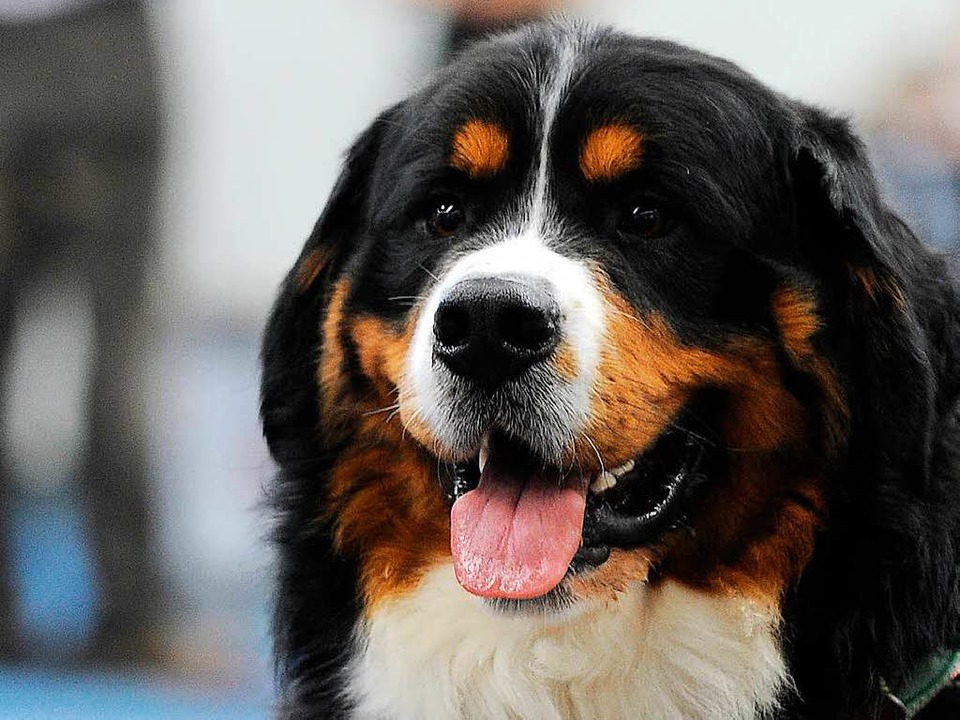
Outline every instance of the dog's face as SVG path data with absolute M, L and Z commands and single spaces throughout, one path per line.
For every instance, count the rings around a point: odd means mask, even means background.
M 667 43 L 634 39 L 608 32 L 549 25 L 470 50 L 427 89 L 383 114 L 354 146 L 333 197 L 289 279 L 268 336 L 264 410 L 268 436 L 282 465 L 324 457 L 316 521 L 330 523 L 334 551 L 357 565 L 366 607 L 410 590 L 430 567 L 452 560 L 463 591 L 519 612 L 612 599 L 632 584 L 670 577 L 707 592 L 737 592 L 773 607 L 806 565 L 827 506 L 823 467 L 842 449 L 849 404 L 833 356 L 832 313 L 852 296 L 895 299 L 869 237 L 854 215 L 841 222 L 848 177 L 859 173 L 859 148 L 841 125 L 774 94 L 728 63 Z M 854 167 L 840 164 L 843 151 L 857 157 Z

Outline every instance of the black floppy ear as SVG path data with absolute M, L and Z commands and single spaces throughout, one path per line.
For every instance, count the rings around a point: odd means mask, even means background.
M 905 482 L 922 484 L 927 475 L 936 383 L 924 308 L 936 260 L 884 200 L 862 142 L 851 131 L 846 122 L 805 106 L 793 160 L 799 222 L 804 229 L 806 255 L 817 267 L 819 277 L 828 278 L 823 289 L 829 321 L 848 383 L 852 431 L 850 452 L 889 471 L 895 468 Z
M 322 213 L 295 264 L 282 283 L 267 325 L 262 347 L 261 414 L 265 436 L 272 455 L 280 464 L 316 458 L 319 417 L 319 399 L 315 367 L 320 351 L 321 338 L 320 328 L 330 286 L 365 233 L 369 184 L 384 133 L 393 110 L 382 114 L 357 140 L 348 152 L 340 176 Z

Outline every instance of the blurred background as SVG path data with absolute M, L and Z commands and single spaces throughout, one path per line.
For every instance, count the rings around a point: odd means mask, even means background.
M 258 340 L 275 288 L 298 253 L 336 177 L 341 153 L 379 110 L 415 89 L 461 44 L 478 34 L 559 9 L 641 33 L 677 39 L 735 60 L 777 89 L 852 117 L 867 139 L 891 198 L 930 243 L 956 253 L 960 213 L 960 9 L 955 0 L 812 0 L 792 4 L 753 0 L 435 0 L 281 0 L 270 4 L 251 0 L 0 0 L 0 718 L 267 718 L 273 701 L 269 648 L 270 554 L 262 492 L 273 471 L 258 428 Z

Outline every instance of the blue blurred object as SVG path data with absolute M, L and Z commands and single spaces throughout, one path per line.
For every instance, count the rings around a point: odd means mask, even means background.
M 68 657 L 82 650 L 94 632 L 97 616 L 97 596 L 94 564 L 87 535 L 77 503 L 65 492 L 52 495 L 26 492 L 17 494 L 7 517 L 9 537 L 8 541 L 17 593 L 19 626 L 18 633 L 25 646 L 31 648 L 30 654 L 48 657 Z
M 941 251 L 954 252 L 960 251 L 960 167 L 938 152 L 901 134 L 881 132 L 874 135 L 871 148 L 879 176 L 901 212 L 924 241 Z
M 26 670 L 21 667 L 0 666 L 0 717 L 4 720 L 158 720 L 262 720 L 270 716 L 270 701 L 266 698 L 251 697 L 245 699 L 225 698 L 192 692 L 189 688 L 174 685 L 159 678 L 99 674 L 70 674 Z

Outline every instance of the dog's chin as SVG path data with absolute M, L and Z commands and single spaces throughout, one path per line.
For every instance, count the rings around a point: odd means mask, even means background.
M 587 598 L 578 590 L 591 584 L 591 578 L 602 578 L 605 586 L 626 587 L 637 575 L 618 577 L 619 564 L 607 565 L 612 551 L 619 550 L 647 558 L 654 554 L 645 550 L 661 546 L 666 535 L 685 526 L 694 495 L 714 470 L 712 445 L 702 434 L 689 431 L 676 422 L 662 432 L 653 444 L 619 467 L 592 472 L 586 477 L 570 478 L 584 472 L 575 466 L 561 469 L 544 460 L 522 439 L 495 428 L 487 430 L 475 457 L 461 462 L 440 462 L 442 483 L 451 506 L 479 487 L 483 468 L 495 457 L 515 468 L 530 468 L 529 473 L 554 478 L 558 485 L 587 484 L 578 548 L 557 583 L 537 594 L 521 597 L 482 593 L 484 605 L 499 613 L 534 615 L 565 615 L 575 610 Z M 500 481 L 496 474 L 487 483 Z
M 481 601 L 485 607 L 498 614 L 510 616 L 540 616 L 547 618 L 567 617 L 578 612 L 582 603 L 582 598 L 578 597 L 569 587 L 567 577 L 560 584 L 540 597 L 522 599 L 504 598 L 482 598 Z

